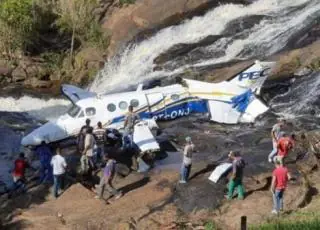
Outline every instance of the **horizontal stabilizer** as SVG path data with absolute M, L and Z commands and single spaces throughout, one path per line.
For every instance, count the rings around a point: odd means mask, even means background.
M 70 100 L 74 103 L 75 103 L 78 101 L 83 99 L 97 96 L 96 93 L 90 92 L 77 87 L 76 86 L 64 84 L 64 85 L 61 86 L 61 90 L 64 95 Z

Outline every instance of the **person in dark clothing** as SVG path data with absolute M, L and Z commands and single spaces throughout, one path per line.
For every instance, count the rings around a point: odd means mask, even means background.
M 106 130 L 102 127 L 102 123 L 100 122 L 97 123 L 97 128 L 93 130 L 93 134 L 96 142 L 96 150 L 94 155 L 94 159 L 95 163 L 96 164 L 102 160 L 102 156 L 104 153 L 104 146 L 106 142 Z
M 53 170 L 51 164 L 50 164 L 52 156 L 52 152 L 50 148 L 46 143 L 45 141 L 42 141 L 40 146 L 36 148 L 36 154 L 38 155 L 40 162 L 41 165 L 40 170 L 40 177 L 39 182 L 42 183 L 47 182 L 52 183 L 53 181 Z
M 237 186 L 238 190 L 238 199 L 243 200 L 244 198 L 244 189 L 242 181 L 243 177 L 243 170 L 245 166 L 245 163 L 241 156 L 232 151 L 229 153 L 229 157 L 232 161 L 232 174 L 229 182 L 228 189 L 228 193 L 227 198 L 228 200 L 232 199 L 234 190 Z
M 83 152 L 85 143 L 85 137 L 88 129 L 92 128 L 93 129 L 90 125 L 91 121 L 90 119 L 86 119 L 86 125 L 82 126 L 79 133 L 77 140 L 78 147 L 78 151 L 81 153 Z
M 106 164 L 103 170 L 103 173 L 101 178 L 100 181 L 97 192 L 98 195 L 94 197 L 97 199 L 102 199 L 105 189 L 112 195 L 116 198 L 114 199 L 118 199 L 122 196 L 122 192 L 121 192 L 114 188 L 113 183 L 112 184 L 115 173 L 116 161 L 111 157 L 108 154 L 104 156 L 104 160 L 106 161 Z

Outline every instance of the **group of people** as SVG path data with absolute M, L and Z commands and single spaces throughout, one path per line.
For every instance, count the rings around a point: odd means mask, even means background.
M 81 129 L 77 139 L 77 144 L 78 150 L 81 155 L 80 161 L 81 169 L 81 174 L 85 177 L 82 179 L 90 179 L 96 169 L 102 168 L 102 176 L 99 185 L 97 186 L 97 194 L 96 198 L 102 198 L 105 190 L 109 191 L 113 195 L 117 198 L 121 197 L 122 193 L 115 189 L 112 183 L 115 173 L 115 168 L 116 162 L 111 153 L 106 153 L 105 147 L 108 137 L 112 139 L 118 138 L 112 133 L 107 136 L 107 130 L 103 128 L 102 123 L 98 121 L 96 129 L 89 125 L 91 122 L 88 118 L 85 125 Z M 40 168 L 36 169 L 30 165 L 30 160 L 23 152 L 19 154 L 19 156 L 15 161 L 12 173 L 13 179 L 13 186 L 11 190 L 13 192 L 21 189 L 24 193 L 27 189 L 26 176 L 26 169 L 30 168 L 31 170 L 39 172 L 39 184 L 42 183 L 53 184 L 53 195 L 57 198 L 60 192 L 64 187 L 65 176 L 67 171 L 67 164 L 66 159 L 62 156 L 60 147 L 55 147 L 54 152 L 52 148 L 43 140 L 40 145 L 35 148 L 33 152 L 38 158 L 40 162 Z M 129 105 L 129 111 L 124 122 L 124 133 L 122 137 L 122 147 L 125 149 L 133 148 L 133 134 L 135 124 L 139 121 L 139 117 L 133 111 L 133 107 Z
M 286 122 L 284 119 L 280 119 L 277 124 L 274 125 L 271 132 L 271 135 L 273 143 L 273 151 L 269 154 L 268 158 L 269 162 L 275 163 L 275 169 L 273 170 L 272 177 L 271 190 L 273 198 L 273 208 L 272 213 L 277 214 L 283 210 L 283 199 L 284 195 L 287 185 L 288 181 L 292 179 L 287 167 L 285 165 L 285 160 L 288 155 L 289 151 L 294 148 L 295 142 L 295 134 L 288 135 L 282 130 L 285 128 Z
M 88 118 L 85 125 L 81 129 L 79 134 L 77 143 L 78 145 L 78 149 L 82 156 L 80 160 L 81 164 L 81 171 L 85 178 L 90 179 L 94 173 L 96 169 L 101 168 L 102 170 L 102 174 L 99 185 L 96 186 L 98 195 L 96 197 L 97 199 L 101 199 L 105 190 L 112 194 L 117 199 L 121 197 L 122 193 L 116 189 L 114 187 L 112 182 L 115 174 L 115 170 L 116 162 L 112 153 L 105 150 L 105 146 L 108 141 L 108 137 L 113 138 L 111 137 L 115 135 L 107 135 L 107 130 L 103 128 L 101 121 L 97 123 L 97 128 L 93 129 L 90 125 L 91 122 Z M 128 108 L 128 112 L 124 120 L 124 130 L 121 141 L 122 149 L 125 150 L 132 150 L 134 147 L 133 137 L 134 129 L 135 124 L 139 121 L 139 116 L 133 112 L 133 107 L 131 104 Z M 136 164 L 136 160 L 133 156 L 133 164 Z
M 288 135 L 283 131 L 287 122 L 283 119 L 279 119 L 278 123 L 272 127 L 271 135 L 273 146 L 273 150 L 268 156 L 268 161 L 275 164 L 275 168 L 272 173 L 272 177 L 271 190 L 273 198 L 273 205 L 272 214 L 278 214 L 283 208 L 283 201 L 284 193 L 286 189 L 288 181 L 291 179 L 290 173 L 285 165 L 285 160 L 288 154 L 295 144 L 295 134 Z M 232 163 L 232 170 L 228 185 L 228 191 L 225 197 L 229 200 L 232 199 L 235 188 L 238 190 L 238 199 L 244 199 L 243 172 L 246 164 L 244 160 L 238 152 L 230 151 L 228 156 Z M 192 153 L 194 150 L 194 145 L 190 137 L 185 138 L 186 142 L 183 153 L 183 160 L 181 170 L 179 183 L 186 183 L 189 177 L 192 163 Z
M 47 145 L 45 141 L 42 141 L 40 146 L 39 146 L 34 150 L 40 162 L 39 177 L 39 184 L 44 183 L 50 184 L 54 183 L 53 192 L 54 197 L 58 197 L 59 191 L 63 188 L 64 182 L 64 176 L 66 171 L 67 165 L 65 159 L 61 154 L 60 148 L 56 148 L 54 157 L 51 148 Z M 14 168 L 12 172 L 13 180 L 13 187 L 10 192 L 9 197 L 14 192 L 21 189 L 23 193 L 27 191 L 26 178 L 26 169 L 30 168 L 34 171 L 38 170 L 31 165 L 23 152 L 21 152 L 17 158 L 14 163 Z
M 105 190 L 112 194 L 116 199 L 122 196 L 122 192 L 115 189 L 112 182 L 115 174 L 116 162 L 111 153 L 105 151 L 105 145 L 107 141 L 107 132 L 103 127 L 101 122 L 97 122 L 97 128 L 93 129 L 90 125 L 91 121 L 88 118 L 85 125 L 81 128 L 77 141 L 79 153 L 82 155 L 80 159 L 82 175 L 88 176 L 87 178 L 91 177 L 96 169 L 101 168 L 102 172 L 99 185 L 96 186 L 97 198 L 101 199 Z M 294 147 L 295 139 L 294 133 L 289 136 L 282 130 L 286 124 L 286 120 L 280 120 L 272 127 L 271 136 L 273 145 L 273 149 L 268 157 L 268 161 L 275 164 L 275 168 L 272 174 L 272 178 L 271 191 L 273 195 L 274 206 L 272 213 L 279 213 L 283 208 L 283 198 L 287 183 L 291 177 L 285 165 L 285 160 L 290 150 Z M 67 164 L 65 159 L 61 154 L 60 148 L 56 148 L 54 157 L 49 146 L 43 140 L 41 145 L 36 148 L 36 152 L 39 158 L 41 164 L 39 182 L 42 183 L 54 183 L 53 195 L 58 198 L 59 192 L 63 187 Z M 238 152 L 231 151 L 228 156 L 232 163 L 232 174 L 229 181 L 228 188 L 227 199 L 232 199 L 235 188 L 238 188 L 238 199 L 244 199 L 243 173 L 246 163 Z M 133 112 L 133 107 L 129 105 L 129 111 L 124 121 L 124 132 L 122 138 L 122 148 L 126 149 L 134 146 L 133 140 L 134 126 L 139 120 L 139 116 Z M 195 147 L 190 137 L 186 137 L 186 142 L 183 152 L 183 160 L 181 170 L 179 183 L 187 183 L 190 174 L 192 163 L 192 157 Z M 14 188 L 20 187 L 26 191 L 25 180 L 25 169 L 29 167 L 32 168 L 26 159 L 23 152 L 15 162 L 15 167 L 13 172 Z

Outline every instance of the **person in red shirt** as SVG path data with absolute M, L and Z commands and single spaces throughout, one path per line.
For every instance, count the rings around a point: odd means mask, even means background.
M 18 159 L 15 160 L 14 164 L 14 168 L 12 174 L 14 183 L 14 187 L 13 190 L 17 190 L 20 186 L 24 191 L 26 190 L 25 179 L 25 172 L 26 168 L 29 168 L 30 166 L 25 157 L 24 153 L 20 153 Z
M 276 158 L 275 165 L 276 167 L 273 172 L 272 175 L 271 191 L 273 195 L 273 208 L 272 213 L 274 214 L 278 214 L 280 210 L 283 210 L 283 202 L 284 192 L 287 186 L 287 183 L 291 178 L 287 168 L 281 164 L 281 162 L 277 159 Z
M 283 166 L 284 160 L 284 159 L 288 154 L 289 152 L 294 146 L 295 135 L 293 133 L 290 137 L 285 134 L 283 134 L 283 136 L 278 140 L 277 147 L 278 150 L 277 155 L 277 159 Z

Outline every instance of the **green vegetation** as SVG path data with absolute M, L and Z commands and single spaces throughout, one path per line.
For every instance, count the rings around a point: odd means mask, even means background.
M 216 230 L 217 228 L 216 224 L 212 221 L 208 221 L 210 222 L 205 223 L 204 228 L 205 226 L 205 230 Z
M 126 4 L 134 4 L 135 2 L 135 0 L 120 0 L 120 5 L 122 6 Z
M 3 0 L 0 4 L 0 48 L 2 52 L 12 53 L 19 49 L 21 50 L 25 49 L 27 45 L 31 43 L 32 35 L 35 34 L 36 30 L 35 13 L 32 0 Z
M 261 225 L 261 226 L 249 228 L 252 230 L 319 230 L 320 228 L 320 221 L 319 219 L 315 219 L 315 220 L 308 221 L 288 222 L 270 223 Z
M 0 0 L 0 58 L 4 60 L 8 63 L 14 63 L 17 67 L 21 59 L 26 56 L 33 56 L 42 58 L 40 62 L 44 61 L 43 67 L 38 75 L 49 75 L 54 74 L 58 76 L 70 77 L 77 75 L 82 71 L 82 76 L 88 75 L 90 78 L 96 73 L 98 69 L 97 65 L 92 64 L 86 68 L 89 59 L 92 63 L 91 54 L 87 55 L 80 65 L 76 63 L 76 57 L 80 51 L 90 47 L 95 56 L 93 62 L 99 59 L 108 46 L 110 41 L 110 33 L 103 31 L 99 22 L 100 16 L 97 10 L 100 6 L 100 0 Z M 134 0 L 122 0 L 122 4 L 129 3 L 134 3 Z

